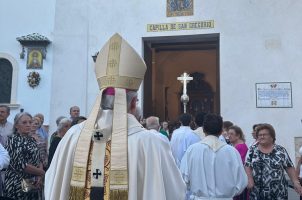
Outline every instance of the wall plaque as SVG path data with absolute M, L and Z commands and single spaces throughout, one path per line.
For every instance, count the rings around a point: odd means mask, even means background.
M 291 108 L 292 106 L 292 91 L 291 82 L 269 82 L 265 83 L 256 83 L 256 107 L 259 108 Z
M 205 29 L 214 28 L 214 20 L 207 20 L 205 21 L 201 21 L 183 22 L 168 23 L 152 24 L 147 24 L 147 32 L 154 32 L 173 31 L 186 30 Z

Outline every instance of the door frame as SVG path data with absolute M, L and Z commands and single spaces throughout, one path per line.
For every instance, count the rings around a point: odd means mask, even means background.
M 143 89 L 143 114 L 145 118 L 154 114 L 153 95 L 152 80 L 152 66 L 154 62 L 154 55 L 156 52 L 163 51 L 196 50 L 201 50 L 216 49 L 216 61 L 217 65 L 216 76 L 216 92 L 215 96 L 217 99 L 215 103 L 216 110 L 215 113 L 220 114 L 220 107 L 221 109 L 220 100 L 220 53 L 220 33 L 214 33 L 212 34 L 183 35 L 173 36 L 144 37 L 142 37 L 143 51 L 143 57 L 146 64 L 147 68 L 144 80 Z M 150 93 L 152 96 L 150 99 Z

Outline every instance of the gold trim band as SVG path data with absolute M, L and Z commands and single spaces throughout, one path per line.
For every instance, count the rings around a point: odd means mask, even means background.
M 126 170 L 111 170 L 110 175 L 110 184 L 113 185 L 126 185 L 127 187 L 128 181 L 128 171 Z
M 98 83 L 100 89 L 102 89 L 110 87 L 119 88 L 123 88 L 131 90 L 138 90 L 141 83 L 142 79 L 138 78 L 127 77 L 123 76 L 107 76 L 103 77 L 100 77 L 97 79 Z

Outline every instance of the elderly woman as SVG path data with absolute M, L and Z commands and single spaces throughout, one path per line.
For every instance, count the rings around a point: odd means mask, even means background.
M 275 144 L 276 137 L 274 128 L 269 124 L 262 124 L 256 127 L 256 135 L 258 143 L 250 147 L 246 161 L 245 166 L 248 177 L 248 187 L 251 191 L 250 192 L 250 200 L 258 200 L 262 199 L 273 200 L 281 200 L 288 199 L 288 187 L 287 181 L 285 177 L 284 170 L 286 171 L 289 177 L 294 184 L 294 187 L 297 193 L 302 194 L 302 189 L 299 183 L 297 176 L 295 172 L 294 166 L 285 148 L 279 145 Z
M 52 159 L 55 153 L 57 147 L 61 140 L 64 136 L 71 126 L 71 120 L 67 118 L 64 118 L 59 121 L 57 129 L 57 135 L 53 137 L 53 139 L 50 146 L 49 151 L 48 165 L 50 166 Z
M 29 200 L 38 199 L 38 192 L 34 191 L 24 192 L 21 185 L 22 180 L 32 180 L 34 185 L 38 188 L 41 186 L 42 178 L 45 173 L 41 164 L 37 145 L 35 139 L 29 136 L 31 130 L 32 116 L 25 112 L 17 114 L 14 120 L 14 132 L 13 136 L 8 139 L 7 146 L 7 150 L 11 159 L 8 167 L 5 174 L 5 181 L 4 196 L 16 199 Z

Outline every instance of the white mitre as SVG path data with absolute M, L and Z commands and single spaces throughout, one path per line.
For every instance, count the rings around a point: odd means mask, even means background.
M 96 77 L 99 85 L 99 88 L 102 89 L 110 87 L 117 88 L 122 88 L 132 90 L 138 90 L 142 80 L 143 80 L 146 69 L 146 65 L 140 56 L 136 52 L 119 34 L 116 34 L 110 38 L 110 39 L 100 51 L 97 57 L 95 68 Z

